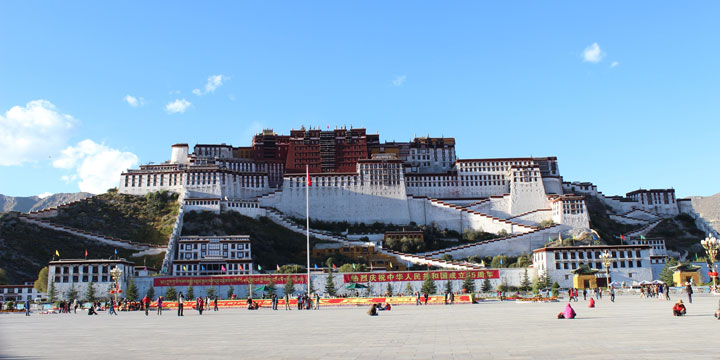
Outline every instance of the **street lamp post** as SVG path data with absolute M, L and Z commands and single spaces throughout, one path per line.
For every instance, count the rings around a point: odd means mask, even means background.
M 115 300 L 115 304 L 119 303 L 118 302 L 118 293 L 122 292 L 122 291 L 119 286 L 119 281 L 122 274 L 122 270 L 120 270 L 116 265 L 110 272 L 112 278 L 114 282 L 113 287 L 111 291 L 112 294 L 114 294 Z
M 712 278 L 713 282 L 713 287 L 714 291 L 717 291 L 717 275 L 715 269 L 714 260 L 717 255 L 720 242 L 713 235 L 709 235 L 709 236 L 700 242 L 702 246 L 705 250 L 708 257 L 710 269 L 709 273 Z
M 608 290 L 609 292 L 610 290 L 610 279 L 609 275 L 610 271 L 610 266 L 613 260 L 610 251 L 606 250 L 604 250 L 602 254 L 600 256 L 601 260 L 604 265 L 606 269 L 606 279 Z

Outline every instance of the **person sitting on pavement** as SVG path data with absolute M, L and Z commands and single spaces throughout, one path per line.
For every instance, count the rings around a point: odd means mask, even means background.
M 676 316 L 682 316 L 686 314 L 686 308 L 682 301 L 683 300 L 677 300 L 679 301 L 675 303 L 673 307 L 673 315 Z
M 559 319 L 573 319 L 577 316 L 574 310 L 568 302 L 563 312 L 559 313 L 557 317 Z
M 591 297 L 589 301 L 589 303 L 588 307 L 591 308 L 595 308 L 595 302 L 593 298 Z
M 372 304 L 368 312 L 367 311 L 368 315 L 372 316 L 376 316 L 378 315 L 377 310 L 376 304 Z

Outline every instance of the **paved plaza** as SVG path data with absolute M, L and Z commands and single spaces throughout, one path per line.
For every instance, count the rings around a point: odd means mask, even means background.
M 712 316 L 720 297 L 697 294 L 685 317 L 672 317 L 671 308 L 676 296 L 670 302 L 620 295 L 614 304 L 607 297 L 599 301 L 597 309 L 589 309 L 583 300 L 572 303 L 578 314 L 575 320 L 557 320 L 556 316 L 567 302 L 549 303 L 488 302 L 472 305 L 398 306 L 375 317 L 366 316 L 365 308 L 327 308 L 316 311 L 291 311 L 262 309 L 258 311 L 235 309 L 207 312 L 201 316 L 189 309 L 182 318 L 167 310 L 161 318 L 153 314 L 147 318 L 142 312 L 122 313 L 118 316 L 77 314 L 35 315 L 28 318 L 20 314 L 0 314 L 0 358 L 85 359 L 182 359 L 246 358 L 251 359 L 443 359 L 500 358 L 541 359 L 576 358 L 593 359 L 626 358 L 643 359 L 720 358 L 718 333 L 720 322 Z

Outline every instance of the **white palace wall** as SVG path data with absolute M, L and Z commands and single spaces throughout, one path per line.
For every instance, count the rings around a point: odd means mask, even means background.
M 310 218 L 325 221 L 341 221 L 369 223 L 380 222 L 399 224 L 408 224 L 410 220 L 404 186 L 376 186 L 362 185 L 358 182 L 346 182 L 344 186 L 334 181 L 326 181 L 324 184 L 333 184 L 323 186 L 323 177 L 312 178 L 313 183 L 309 190 L 310 208 Z M 306 189 L 303 182 L 291 187 L 286 177 L 283 186 L 283 190 L 279 199 L 267 201 L 260 199 L 261 205 L 275 207 L 287 215 L 304 218 L 306 210 Z M 326 180 L 333 177 L 326 177 Z

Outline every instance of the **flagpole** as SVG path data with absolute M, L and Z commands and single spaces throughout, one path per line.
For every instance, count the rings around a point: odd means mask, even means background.
M 306 164 L 306 242 L 307 264 L 307 292 L 310 297 L 310 286 L 311 282 L 310 275 L 310 245 L 309 222 L 309 188 L 310 184 L 309 169 L 309 164 Z

